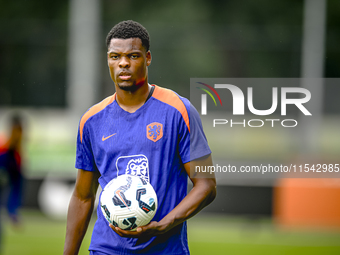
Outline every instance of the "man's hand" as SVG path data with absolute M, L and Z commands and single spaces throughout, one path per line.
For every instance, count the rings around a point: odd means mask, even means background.
M 162 234 L 166 232 L 167 231 L 165 227 L 161 226 L 162 225 L 158 222 L 156 221 L 152 221 L 148 224 L 137 228 L 136 231 L 122 230 L 121 228 L 117 227 L 115 227 L 111 224 L 109 224 L 110 228 L 118 234 L 119 236 L 124 237 L 134 238 L 138 238 L 142 236 L 154 236 Z

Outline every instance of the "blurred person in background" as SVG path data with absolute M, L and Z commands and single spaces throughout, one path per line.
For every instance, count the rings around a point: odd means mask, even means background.
M 2 204 L 6 204 L 6 208 L 10 219 L 13 224 L 17 225 L 19 221 L 18 211 L 20 207 L 22 198 L 22 188 L 23 180 L 21 160 L 21 147 L 23 130 L 22 123 L 22 117 L 18 114 L 12 114 L 10 122 L 10 133 L 9 137 L 5 143 L 1 145 L 1 140 L 0 143 L 0 171 L 1 175 L 0 177 L 2 181 L 1 184 L 1 197 L 5 200 Z M 4 199 L 4 193 L 6 196 Z

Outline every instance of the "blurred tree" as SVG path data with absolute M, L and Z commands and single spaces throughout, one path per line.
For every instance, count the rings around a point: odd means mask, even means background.
M 132 0 L 121 1 L 117 0 L 102 0 L 103 37 L 97 39 L 102 41 L 101 65 L 106 66 L 106 53 L 105 36 L 114 25 L 122 20 L 132 19 L 141 23 L 149 30 L 151 37 L 151 48 L 153 59 L 150 69 L 150 82 L 171 88 L 184 96 L 189 97 L 189 80 L 194 77 L 299 77 L 301 52 L 303 0 L 270 1 L 266 0 L 253 1 L 249 0 L 239 1 L 207 0 L 142 1 Z M 32 0 L 30 1 L 0 1 L 0 73 L 0 105 L 20 105 L 65 107 L 68 1 L 48 2 Z M 340 34 L 340 17 L 338 13 L 340 2 L 336 0 L 327 0 L 327 26 L 325 72 L 325 77 L 338 77 L 340 73 L 340 51 L 338 45 Z M 340 113 L 340 107 L 335 103 L 338 90 L 336 86 L 328 86 L 325 93 L 325 112 Z M 98 82 L 98 90 L 101 98 L 114 92 L 114 88 L 106 67 L 101 72 L 101 78 Z M 270 91 L 263 90 L 263 97 L 270 99 Z M 263 104 L 268 105 L 265 99 Z
M 302 1 L 283 1 L 274 5 L 266 0 L 256 1 L 245 0 L 241 2 L 212 0 L 214 1 L 198 0 L 162 2 L 154 3 L 134 1 L 103 1 L 103 5 L 104 31 L 109 31 L 112 25 L 124 19 L 135 19 L 147 27 L 151 35 L 151 48 L 153 55 L 153 62 L 150 68 L 150 74 L 151 82 L 170 87 L 187 97 L 190 77 L 299 77 L 302 11 Z M 105 79 L 105 87 L 111 86 L 109 79 Z
M 65 105 L 66 46 L 67 38 L 67 5 L 68 1 L 64 0 L 55 2 L 47 2 L 36 0 L 29 1 L 1 1 L 0 6 L 0 56 L 0 69 L 1 73 L 0 78 L 0 105 L 15 106 L 55 106 L 59 107 Z

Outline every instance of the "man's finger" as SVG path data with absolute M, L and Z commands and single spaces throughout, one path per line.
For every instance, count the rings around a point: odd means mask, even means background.
M 117 227 L 114 230 L 116 233 L 123 237 L 130 237 L 135 238 L 139 237 L 140 233 L 140 232 L 135 231 L 131 231 L 123 230 Z

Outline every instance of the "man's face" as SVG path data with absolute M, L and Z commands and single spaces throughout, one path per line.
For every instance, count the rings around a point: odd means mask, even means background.
M 111 77 L 115 84 L 121 89 L 127 91 L 134 91 L 147 82 L 147 68 L 151 63 L 151 55 L 150 51 L 146 52 L 146 49 L 142 46 L 142 42 L 140 38 L 119 39 L 113 38 L 110 43 L 108 50 L 108 65 Z

